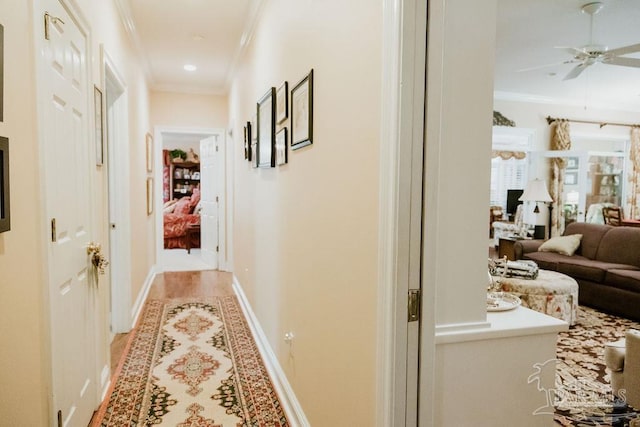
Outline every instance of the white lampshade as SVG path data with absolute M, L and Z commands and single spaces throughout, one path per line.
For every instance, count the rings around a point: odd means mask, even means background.
M 533 180 L 529 181 L 522 195 L 518 200 L 522 201 L 545 202 L 552 202 L 553 200 L 550 195 L 547 189 L 546 181 L 538 179 Z

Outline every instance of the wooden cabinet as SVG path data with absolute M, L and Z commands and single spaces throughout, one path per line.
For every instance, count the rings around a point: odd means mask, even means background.
M 198 188 L 200 181 L 200 163 L 181 162 L 183 163 L 173 163 L 171 169 L 171 189 L 172 193 L 171 195 L 173 199 L 178 199 L 183 197 L 192 195 L 194 188 Z

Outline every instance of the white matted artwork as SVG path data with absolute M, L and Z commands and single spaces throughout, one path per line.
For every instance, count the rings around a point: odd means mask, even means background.
M 250 155 L 250 162 L 253 168 L 258 168 L 257 140 L 257 130 L 255 126 L 257 123 L 256 116 L 253 116 L 250 124 L 251 130 L 249 151 Z
M 290 145 L 293 150 L 312 144 L 313 140 L 313 69 L 291 90 L 291 141 Z
M 275 142 L 275 89 L 273 86 L 260 100 L 257 105 L 257 120 L 258 124 L 257 129 L 258 148 L 257 149 L 258 167 L 268 168 L 275 166 L 275 154 L 274 150 Z
M 288 82 L 285 81 L 278 89 L 276 93 L 276 120 L 278 124 L 282 123 L 288 116 Z
M 287 127 L 283 127 L 276 135 L 275 149 L 276 151 L 276 165 L 283 165 L 288 162 L 287 137 Z

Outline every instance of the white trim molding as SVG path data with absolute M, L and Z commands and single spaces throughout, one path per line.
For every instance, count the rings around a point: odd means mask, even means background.
M 419 326 L 431 328 L 428 321 L 407 323 L 407 296 L 409 289 L 419 289 L 421 273 L 423 163 L 427 0 L 384 0 L 383 5 L 382 118 L 380 141 L 379 212 L 378 326 L 377 389 L 377 426 L 409 426 L 418 424 Z M 423 372 L 430 372 L 426 366 Z
M 143 307 L 146 300 L 152 284 L 158 272 L 154 265 L 149 271 L 142 288 L 131 311 L 131 328 L 134 328 L 141 313 Z
M 281 399 L 281 403 L 286 414 L 290 425 L 293 427 L 308 427 L 310 424 L 282 368 L 279 363 L 259 322 L 235 274 L 233 277 L 233 287 L 253 336 L 259 351 L 264 360 L 266 368 L 272 380 L 276 392 Z

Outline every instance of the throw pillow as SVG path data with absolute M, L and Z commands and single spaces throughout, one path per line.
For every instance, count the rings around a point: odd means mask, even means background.
M 174 213 L 177 214 L 187 214 L 191 213 L 192 209 L 190 205 L 190 197 L 183 197 L 176 203 Z
M 192 194 L 190 198 L 190 207 L 192 212 L 193 212 L 195 208 L 200 201 L 201 196 L 199 188 L 194 188 Z
M 574 234 L 571 235 L 556 237 L 550 239 L 545 242 L 539 247 L 538 251 L 545 252 L 554 252 L 565 255 L 572 256 L 580 245 L 582 236 L 582 234 Z

